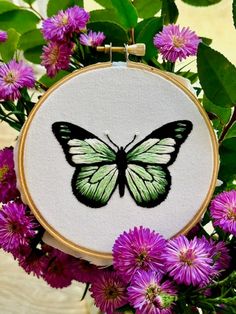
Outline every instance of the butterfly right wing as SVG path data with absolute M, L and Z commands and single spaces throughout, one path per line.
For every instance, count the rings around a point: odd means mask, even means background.
M 72 179 L 72 190 L 77 199 L 84 204 L 90 207 L 98 208 L 106 205 L 114 191 L 117 185 L 118 173 L 116 162 L 116 154 L 113 149 L 108 146 L 107 144 L 91 133 L 82 128 L 67 122 L 55 122 L 52 126 L 53 133 L 61 145 L 65 154 L 66 159 L 70 165 L 76 168 L 75 172 Z

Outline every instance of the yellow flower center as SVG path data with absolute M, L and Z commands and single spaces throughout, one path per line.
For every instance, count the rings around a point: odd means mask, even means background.
M 117 287 L 113 286 L 109 286 L 105 288 L 105 295 L 107 299 L 112 299 L 112 300 L 116 299 L 119 295 L 119 291 L 118 291 Z
M 145 295 L 147 300 L 151 301 L 149 302 L 154 302 L 156 298 L 157 295 L 161 293 L 161 291 L 160 287 L 155 284 L 153 284 L 149 286 L 146 291 L 146 295 Z
M 136 258 L 136 260 L 137 262 L 140 267 L 144 266 L 144 264 L 147 259 L 148 254 L 147 253 L 146 251 L 142 251 Z
M 0 182 L 3 182 L 4 180 L 5 174 L 9 171 L 9 167 L 7 165 L 3 165 L 0 169 Z
M 181 261 L 188 265 L 189 266 L 193 265 L 193 262 L 195 258 L 195 255 L 192 249 L 187 249 L 189 250 L 180 252 L 180 257 L 179 255 L 180 261 Z
M 59 26 L 66 26 L 64 25 L 68 24 L 68 16 L 67 15 L 63 15 L 60 20 L 59 23 L 58 27 Z
M 14 74 L 12 71 L 9 71 L 7 75 L 4 77 L 4 81 L 9 84 L 11 84 L 15 82 L 16 78 L 15 72 Z
M 184 38 L 179 37 L 175 36 L 173 36 L 172 41 L 173 41 L 173 45 L 177 48 L 182 48 L 184 46 L 185 42 Z
M 236 221 L 236 206 L 232 206 L 227 208 L 228 212 L 227 213 L 227 217 L 228 219 Z
M 50 63 L 51 64 L 56 64 L 58 59 L 59 53 L 59 47 L 55 46 L 57 47 L 54 47 L 50 53 L 49 57 Z

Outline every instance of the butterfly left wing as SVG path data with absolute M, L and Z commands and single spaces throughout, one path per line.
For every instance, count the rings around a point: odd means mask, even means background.
M 169 192 L 171 185 L 171 177 L 167 167 L 174 162 L 178 154 L 181 145 L 187 138 L 192 129 L 192 122 L 185 120 L 180 120 L 169 123 L 154 131 L 131 149 L 127 154 L 127 161 L 128 165 L 126 171 L 126 179 L 128 188 L 137 205 L 144 207 L 153 207 L 161 203 L 165 199 Z
M 96 208 L 106 205 L 117 185 L 118 171 L 116 163 L 116 154 L 112 148 L 93 134 L 82 128 L 73 124 L 65 122 L 57 122 L 52 125 L 53 133 L 61 145 L 65 154 L 66 159 L 70 165 L 76 168 L 75 172 L 72 179 L 72 189 L 74 194 L 79 201 L 88 206 Z

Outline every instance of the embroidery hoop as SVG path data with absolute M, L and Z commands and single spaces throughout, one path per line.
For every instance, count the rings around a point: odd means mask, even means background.
M 81 256 L 87 256 L 97 258 L 108 261 L 111 261 L 112 257 L 111 253 L 107 252 L 102 252 L 90 249 L 79 245 L 61 235 L 54 227 L 47 222 L 40 211 L 36 206 L 29 191 L 25 176 L 24 163 L 25 143 L 28 131 L 35 116 L 50 95 L 61 86 L 78 75 L 91 71 L 112 67 L 112 62 L 106 62 L 104 63 L 92 65 L 74 72 L 65 77 L 50 88 L 41 98 L 32 111 L 22 130 L 18 146 L 18 153 L 17 157 L 18 163 L 18 181 L 23 198 L 23 199 L 29 206 L 36 218 L 45 229 L 49 232 L 51 236 L 70 249 L 81 254 Z M 204 110 L 201 106 L 196 97 L 183 85 L 177 80 L 168 74 L 146 65 L 128 61 L 128 52 L 127 55 L 127 67 L 131 69 L 137 69 L 147 71 L 151 73 L 156 74 L 174 84 L 184 92 L 191 100 L 194 103 L 205 122 L 209 132 L 211 140 L 213 153 L 213 168 L 211 182 L 207 194 L 200 207 L 194 216 L 176 235 L 182 233 L 186 234 L 201 218 L 209 202 L 214 191 L 217 178 L 218 168 L 218 146 L 214 132 L 210 122 Z

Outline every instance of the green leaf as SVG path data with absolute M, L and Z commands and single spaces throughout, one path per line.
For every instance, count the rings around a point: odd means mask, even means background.
M 220 147 L 220 154 L 221 160 L 220 165 L 219 178 L 223 180 L 227 180 L 231 177 L 236 175 L 236 164 L 235 160 L 236 152 L 236 137 L 224 140 Z
M 41 63 L 41 59 L 40 57 L 42 54 L 42 47 L 44 46 L 37 46 L 32 48 L 31 48 L 24 51 L 24 57 L 29 61 L 36 64 L 40 64 Z
M 236 122 L 234 122 L 234 123 L 228 131 L 225 137 L 225 139 L 235 138 L 236 136 Z
M 19 7 L 8 1 L 5 1 L 1 0 L 0 3 L 0 14 L 11 11 L 19 9 Z
M 146 53 L 144 57 L 142 57 L 146 60 L 149 60 L 157 56 L 157 50 L 153 43 L 153 39 L 156 33 L 160 32 L 161 31 L 163 26 L 162 23 L 162 18 L 159 18 L 155 17 L 150 19 L 149 20 L 145 25 L 141 31 L 139 33 L 136 39 L 137 42 L 146 44 Z
M 165 25 L 169 24 L 174 23 L 176 22 L 178 18 L 179 12 L 174 0 L 162 0 L 162 10 L 161 15 L 163 18 L 164 23 Z
M 204 44 L 209 45 L 207 46 L 211 45 L 212 41 L 212 39 L 204 37 L 200 37 L 200 38 Z
M 17 46 L 20 36 L 16 31 L 15 29 L 10 29 L 6 32 L 8 33 L 8 38 L 6 42 L 0 44 L 0 54 L 4 62 L 6 62 L 6 63 L 12 59 L 17 48 Z
M 213 5 L 222 1 L 223 0 L 181 0 L 185 3 L 195 6 L 206 6 Z
M 7 12 L 0 15 L 0 29 L 4 30 L 8 30 L 10 28 L 14 28 L 17 32 L 21 33 L 21 34 L 33 29 L 36 28 L 36 24 L 38 23 L 40 19 L 32 12 L 25 10 L 16 10 L 8 12 Z
M 113 9 L 101 9 L 103 10 L 98 10 L 90 11 L 90 22 L 100 22 L 104 21 L 115 22 L 118 24 L 122 24 L 120 22 L 120 18 L 116 11 Z
M 24 2 L 30 5 L 31 5 L 37 0 L 23 0 Z
M 235 66 L 228 61 L 223 55 L 209 47 L 201 43 L 200 42 L 199 46 L 197 58 L 197 64 L 200 82 L 205 93 L 208 99 L 218 106 L 227 107 L 236 105 L 236 70 Z
M 138 12 L 138 16 L 141 18 L 145 18 L 144 19 L 152 17 L 158 12 L 159 12 L 162 6 L 162 4 L 161 0 L 154 0 L 156 1 L 150 0 L 134 0 L 133 3 L 133 4 L 136 8 Z
M 56 83 L 58 81 L 70 73 L 70 72 L 62 70 L 60 71 L 52 78 L 48 77 L 46 74 L 42 76 L 39 80 L 39 82 L 43 84 L 44 85 L 49 88 L 50 87 Z
M 132 4 L 130 0 L 111 0 L 113 6 L 116 10 L 120 17 L 120 20 L 122 24 L 125 28 L 132 28 L 136 26 L 137 25 L 138 15 L 137 11 L 133 5 Z
M 203 103 L 202 101 L 205 110 L 209 113 L 213 114 L 218 118 L 221 125 L 226 125 L 229 120 L 231 116 L 231 108 L 225 108 L 218 106 L 213 103 L 204 95 L 203 99 Z
M 41 32 L 39 29 L 34 29 L 23 34 L 20 39 L 19 41 L 18 48 L 25 51 L 26 50 L 37 46 L 41 46 L 45 44 L 46 44 Z
M 71 6 L 77 5 L 81 7 L 83 7 L 83 0 L 49 0 L 47 6 L 47 14 L 49 17 L 54 15 L 58 13 L 58 11 L 67 9 L 69 7 L 73 7 Z
M 109 44 L 111 41 L 114 46 L 117 45 L 121 45 L 121 46 L 125 45 L 123 44 L 128 42 L 128 36 L 126 30 L 119 25 L 115 23 L 111 22 L 93 22 L 87 24 L 87 28 L 97 32 L 100 31 L 104 32 L 104 33 L 106 37 L 105 42 Z
M 233 20 L 235 28 L 236 28 L 236 0 L 233 0 L 233 11 L 232 9 L 233 15 Z
M 113 5 L 111 0 L 94 0 L 94 1 L 103 7 L 107 9 L 109 9 L 113 8 Z

